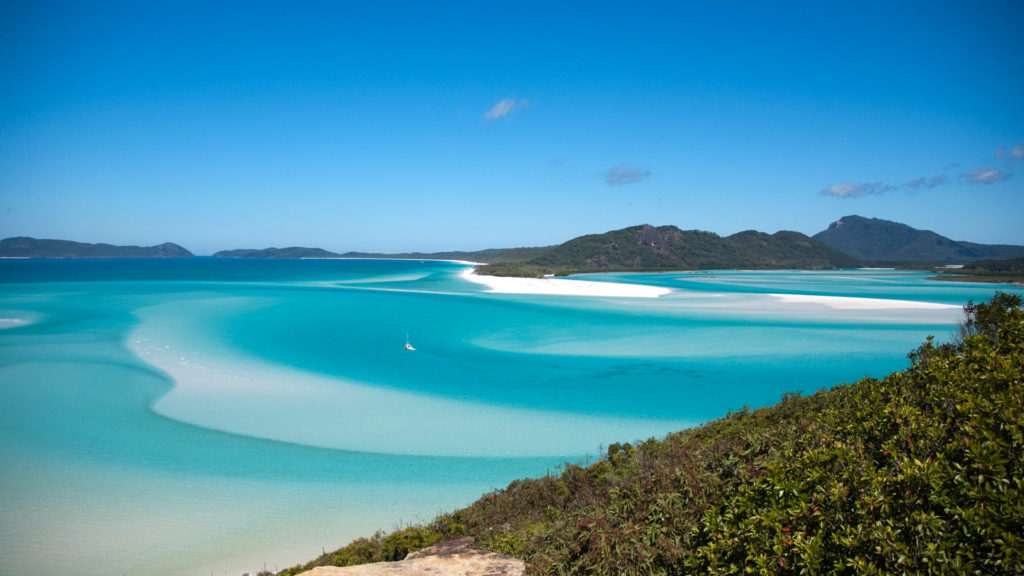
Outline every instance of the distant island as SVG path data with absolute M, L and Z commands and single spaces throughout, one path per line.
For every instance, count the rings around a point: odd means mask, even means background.
M 770 234 L 754 231 L 745 231 L 725 237 L 709 232 L 694 230 L 684 231 L 674 226 L 640 225 L 604 233 L 582 236 L 546 250 L 531 258 L 491 264 L 477 268 L 481 274 L 533 277 L 591 272 L 726 269 L 826 269 L 879 266 L 936 270 L 956 275 L 941 279 L 988 281 L 1024 281 L 1024 273 L 1001 261 L 1024 256 L 1024 245 L 988 245 L 948 239 L 933 232 L 918 230 L 904 224 L 853 215 L 843 217 L 812 237 L 797 232 L 783 231 Z M 949 264 L 967 264 L 961 269 L 944 269 Z
M 352 251 L 340 254 L 319 248 L 290 247 L 289 248 L 241 249 L 220 251 L 212 255 L 216 258 L 343 258 L 388 259 L 437 260 L 456 260 L 476 262 L 499 262 L 514 261 L 531 258 L 547 251 L 551 247 L 490 249 L 475 251 L 456 251 L 425 253 L 421 252 L 391 253 L 358 252 Z
M 220 251 L 213 254 L 213 258 L 273 258 L 277 259 L 286 258 L 296 259 L 307 258 L 341 258 L 341 255 L 318 248 L 295 247 L 281 248 L 272 248 L 262 249 L 239 249 Z
M 342 254 L 315 247 L 299 247 L 225 250 L 214 253 L 213 258 L 289 259 L 366 258 L 384 259 L 453 260 L 484 263 L 477 268 L 482 275 L 533 277 L 595 272 L 715 270 L 728 269 L 831 269 L 876 266 L 937 270 L 940 279 L 969 281 L 1022 282 L 1024 277 L 1019 260 L 1024 258 L 1024 245 L 990 245 L 953 240 L 928 230 L 919 230 L 905 224 L 850 214 L 833 222 L 824 230 L 812 236 L 792 231 L 780 231 L 773 234 L 750 230 L 723 237 L 711 232 L 645 224 L 597 234 L 584 235 L 555 246 L 504 248 L 469 251 L 382 253 L 349 251 Z M 0 241 L 0 258 L 171 258 L 190 257 L 194 254 L 174 243 L 150 247 L 120 246 L 18 237 Z
M 190 251 L 174 243 L 165 243 L 155 246 L 146 247 L 132 246 L 118 246 L 107 244 L 90 244 L 64 240 L 42 239 L 27 237 L 14 237 L 0 240 L 0 258 L 188 258 L 194 256 Z

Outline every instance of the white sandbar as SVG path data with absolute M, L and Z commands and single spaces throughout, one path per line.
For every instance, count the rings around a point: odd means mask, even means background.
M 203 314 L 204 307 L 218 302 L 214 299 L 161 304 L 137 310 L 140 321 L 125 343 L 140 358 L 172 378 L 175 387 L 151 408 L 157 413 L 187 423 L 238 434 L 318 447 L 387 454 L 488 457 L 566 457 L 594 450 L 608 438 L 647 438 L 694 425 L 693 421 L 578 414 L 504 406 L 388 388 L 336 377 L 307 372 L 250 356 L 208 338 L 199 330 L 190 330 L 189 314 Z M 395 345 L 395 355 L 426 354 L 421 351 L 411 352 Z
M 867 310 L 912 309 L 935 310 L 959 309 L 959 306 L 937 303 L 914 301 L 852 297 L 845 297 L 795 294 L 768 294 L 772 297 L 783 303 L 819 304 L 836 310 Z
M 532 278 L 502 277 L 477 274 L 474 269 L 468 269 L 460 275 L 466 280 L 487 286 L 488 292 L 510 294 L 561 295 L 601 297 L 640 298 L 654 298 L 668 294 L 672 291 L 663 287 L 622 283 L 599 282 L 558 278 Z

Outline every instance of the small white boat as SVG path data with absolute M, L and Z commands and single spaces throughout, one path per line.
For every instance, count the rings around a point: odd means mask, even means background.
M 407 337 L 405 345 L 405 349 L 411 351 L 415 351 L 415 349 L 409 342 L 408 335 L 407 333 Z

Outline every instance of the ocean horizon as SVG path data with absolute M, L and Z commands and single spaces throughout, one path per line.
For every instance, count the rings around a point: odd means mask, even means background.
M 519 478 L 556 473 L 563 464 L 596 461 L 609 443 L 657 437 L 743 409 L 774 404 L 787 392 L 810 392 L 906 368 L 907 354 L 931 335 L 941 342 L 954 338 L 964 303 L 987 300 L 998 290 L 1024 295 L 1022 287 L 931 281 L 925 272 L 870 269 L 826 271 L 735 271 L 591 274 L 573 279 L 664 289 L 663 295 L 648 298 L 495 292 L 496 286 L 467 280 L 468 263 L 424 260 L 257 260 L 199 258 L 176 260 L 0 260 L 0 490 L 0 573 L 25 575 L 76 574 L 207 575 L 283 569 L 376 532 L 427 521 Z

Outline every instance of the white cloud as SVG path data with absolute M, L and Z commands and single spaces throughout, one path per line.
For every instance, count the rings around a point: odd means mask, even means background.
M 832 185 L 820 191 L 820 195 L 833 196 L 841 198 L 857 198 L 869 195 L 884 193 L 893 187 L 883 182 L 866 183 L 862 182 L 850 182 Z
M 493 121 L 508 115 L 519 109 L 529 105 L 528 101 L 524 99 L 506 98 L 496 103 L 488 112 L 484 114 L 484 118 L 488 121 Z
M 1009 155 L 1010 161 L 1013 162 L 1024 159 L 1024 142 L 1018 144 L 1010 150 Z
M 1008 179 L 1011 175 L 996 168 L 987 167 L 989 168 L 981 168 L 972 170 L 964 174 L 965 179 L 971 183 L 990 184 L 1000 182 Z
M 602 176 L 608 185 L 624 185 L 643 181 L 651 175 L 651 171 L 632 166 L 628 163 L 620 163 L 609 168 Z
M 923 189 L 931 189 L 945 184 L 948 182 L 948 178 L 944 173 L 927 178 L 919 178 L 905 184 L 906 187 L 914 190 Z

